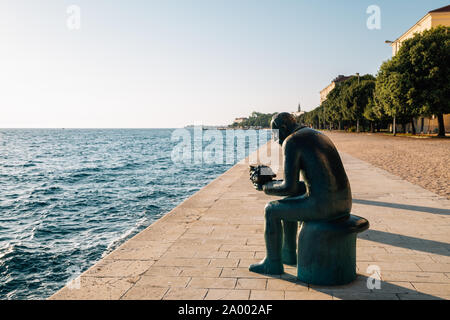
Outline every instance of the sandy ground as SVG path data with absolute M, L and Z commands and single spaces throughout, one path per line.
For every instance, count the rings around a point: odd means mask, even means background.
M 450 199 L 450 139 L 395 137 L 379 134 L 329 132 L 325 132 L 332 140 L 338 149 L 355 157 L 368 162 L 376 166 L 435 193 Z

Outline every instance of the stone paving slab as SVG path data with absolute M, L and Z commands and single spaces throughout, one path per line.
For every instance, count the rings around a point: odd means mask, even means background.
M 357 246 L 357 280 L 347 286 L 327 287 L 310 285 L 297 281 L 295 268 L 285 265 L 285 274 L 278 276 L 259 275 L 248 271 L 249 264 L 259 261 L 265 256 L 264 231 L 264 207 L 267 202 L 276 199 L 254 190 L 248 178 L 248 164 L 244 162 L 239 163 L 182 203 L 165 216 L 109 254 L 81 275 L 75 285 L 65 286 L 49 299 L 156 299 L 199 300 L 203 299 L 274 300 L 387 299 L 391 300 L 416 299 L 450 299 L 450 201 L 374 166 L 343 153 L 340 153 L 350 180 L 354 200 L 352 213 L 367 218 L 370 222 L 370 229 L 358 235 Z M 380 288 L 368 289 L 367 283 L 375 273 L 381 278 Z

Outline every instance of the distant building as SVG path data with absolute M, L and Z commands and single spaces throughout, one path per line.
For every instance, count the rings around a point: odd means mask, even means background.
M 332 80 L 331 84 L 330 84 L 322 90 L 320 92 L 320 104 L 321 104 L 327 99 L 327 95 L 336 87 L 336 83 L 344 81 L 350 78 L 350 76 L 338 75 L 339 76 Z
M 296 112 L 292 112 L 291 114 L 296 117 L 297 117 L 305 113 L 305 111 L 303 111 L 302 112 L 301 107 L 299 102 L 298 107 Z
M 394 41 L 391 42 L 392 54 L 394 57 L 398 52 L 401 46 L 402 42 L 413 37 L 416 33 L 420 33 L 424 31 L 440 25 L 446 26 L 450 26 L 450 5 L 446 6 L 429 12 L 406 32 Z M 438 129 L 438 122 L 437 117 L 433 116 L 431 117 L 422 117 L 414 119 L 416 131 L 426 133 L 435 133 Z M 445 131 L 450 133 L 450 114 L 445 114 L 444 117 Z M 406 130 L 411 131 L 411 126 L 409 123 Z
M 234 120 L 234 124 L 235 123 L 239 124 L 246 120 L 248 120 L 248 118 L 244 117 L 240 117 L 242 118 L 237 118 Z
M 440 25 L 446 26 L 450 26 L 450 5 L 443 7 L 429 12 L 406 32 L 394 41 L 391 43 L 392 51 L 393 56 L 397 54 L 401 46 L 402 42 L 408 39 L 413 37 L 415 33 L 420 33 L 433 27 Z

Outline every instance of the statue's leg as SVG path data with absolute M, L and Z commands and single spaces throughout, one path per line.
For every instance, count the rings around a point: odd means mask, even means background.
M 284 222 L 304 222 L 314 220 L 324 220 L 332 218 L 337 215 L 334 211 L 330 209 L 322 203 L 321 204 L 322 200 L 317 200 L 311 197 L 301 198 L 297 198 L 294 197 L 290 198 L 285 198 L 278 201 L 274 201 L 276 204 L 276 210 L 283 221 Z
M 267 254 L 265 259 L 259 263 L 251 265 L 249 269 L 254 272 L 266 274 L 282 274 L 284 270 L 282 262 L 282 254 L 283 230 L 281 221 L 296 223 L 300 221 L 308 221 L 326 218 L 330 211 L 326 210 L 323 206 L 318 206 L 320 202 L 310 197 L 306 198 L 286 198 L 282 200 L 269 202 L 266 206 L 265 211 L 265 238 Z M 287 243 L 291 243 L 293 237 L 293 232 L 288 232 L 288 236 Z M 294 224 L 288 224 L 290 231 Z
M 298 221 L 291 221 L 283 220 L 283 230 L 284 230 L 283 234 L 282 257 L 282 263 L 289 265 L 297 265 L 297 256 L 296 249 L 297 241 Z
M 264 233 L 266 245 L 266 258 L 259 263 L 250 265 L 249 271 L 265 274 L 282 274 L 284 270 L 281 258 L 282 240 L 283 237 L 281 219 L 276 209 L 276 200 L 267 204 L 265 208 L 265 231 Z

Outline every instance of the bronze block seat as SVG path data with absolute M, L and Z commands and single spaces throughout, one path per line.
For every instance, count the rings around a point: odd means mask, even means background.
M 317 285 L 342 285 L 350 283 L 356 279 L 356 241 L 357 233 L 367 230 L 369 227 L 369 222 L 364 218 L 350 214 L 342 218 L 330 221 L 315 221 L 303 222 L 298 238 L 297 273 L 298 279 L 306 283 Z

